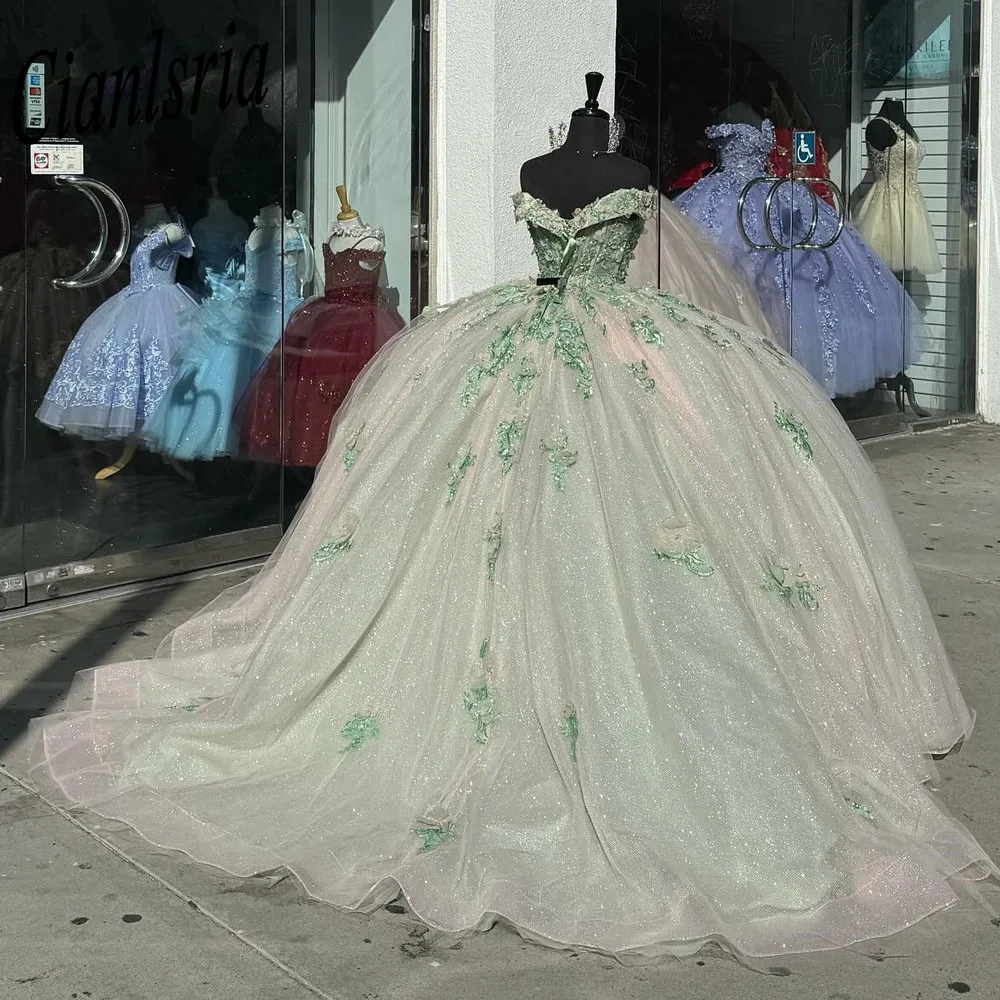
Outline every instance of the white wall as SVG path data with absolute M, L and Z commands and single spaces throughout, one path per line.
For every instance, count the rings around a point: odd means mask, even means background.
M 982 3 L 982 32 L 979 155 L 979 244 L 978 249 L 979 281 L 977 409 L 985 419 L 993 423 L 1000 423 L 1000 7 L 994 2 Z
M 410 257 L 412 84 L 411 79 L 412 7 L 410 0 L 329 0 L 316 4 L 315 61 L 313 233 L 318 247 L 325 239 L 340 207 L 334 188 L 346 183 L 349 199 L 366 222 L 383 226 L 386 233 L 388 287 L 399 297 L 401 314 L 408 316 L 410 297 Z
M 586 100 L 584 74 L 594 69 L 606 75 L 601 106 L 613 109 L 616 11 L 616 0 L 545 0 L 437 0 L 432 13 L 432 50 L 436 76 L 432 88 L 431 238 L 433 247 L 431 291 L 434 302 L 448 302 L 508 278 L 530 275 L 535 269 L 526 232 L 514 222 L 510 196 L 517 189 L 522 161 L 548 151 L 548 127 L 563 121 Z

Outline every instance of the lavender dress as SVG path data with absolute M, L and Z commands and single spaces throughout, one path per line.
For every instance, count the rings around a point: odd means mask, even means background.
M 750 248 L 739 231 L 738 197 L 750 181 L 767 174 L 767 158 L 774 145 L 774 128 L 767 120 L 760 129 L 748 124 L 715 125 L 705 132 L 718 148 L 721 168 L 697 183 L 675 201 L 675 205 L 709 232 L 748 276 L 781 340 L 791 343 L 791 352 L 831 397 L 851 395 L 872 387 L 879 378 L 893 376 L 918 359 L 925 331 L 919 312 L 899 281 L 852 226 L 846 225 L 838 240 L 828 250 L 797 250 L 777 252 Z M 783 247 L 806 241 L 813 216 L 812 200 L 801 185 L 782 185 L 770 210 L 774 230 Z M 742 213 L 748 236 L 760 245 L 769 242 L 764 221 L 764 203 L 771 185 L 759 184 L 749 190 Z M 836 233 L 837 212 L 817 197 L 818 224 L 810 243 L 824 243 Z
M 172 360 L 182 339 L 191 335 L 200 307 L 189 292 L 174 281 L 179 256 L 191 257 L 194 245 L 182 223 L 183 239 L 170 245 L 163 225 L 140 239 L 132 254 L 129 285 L 97 308 L 83 323 L 66 352 L 37 413 L 38 420 L 52 428 L 91 440 L 125 439 L 135 435 L 165 394 L 173 376 Z

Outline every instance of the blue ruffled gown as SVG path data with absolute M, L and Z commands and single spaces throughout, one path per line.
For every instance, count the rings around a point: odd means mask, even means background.
M 182 240 L 168 243 L 165 225 L 140 238 L 131 256 L 130 285 L 104 302 L 85 320 L 68 348 L 38 410 L 36 418 L 51 428 L 91 440 L 127 439 L 136 435 L 166 394 L 174 373 L 172 361 L 180 345 L 196 327 L 201 309 L 189 291 L 174 282 L 179 256 L 191 257 L 193 244 L 182 222 L 177 220 L 184 233 Z
M 212 294 L 204 304 L 204 327 L 182 348 L 176 362 L 176 374 L 168 392 L 143 431 L 143 442 L 152 450 L 183 460 L 208 460 L 239 455 L 239 434 L 233 419 L 238 401 L 277 343 L 292 312 L 302 302 L 302 284 L 299 276 L 301 259 L 307 251 L 305 238 L 299 230 L 282 240 L 279 227 L 272 227 L 275 237 L 254 248 L 247 244 L 245 280 L 241 282 L 228 275 L 208 270 L 205 277 Z
M 851 225 L 846 225 L 838 240 L 827 250 L 760 250 L 749 247 L 739 229 L 739 197 L 749 182 L 767 174 L 767 159 L 774 145 L 774 128 L 767 120 L 760 129 L 748 124 L 715 125 L 705 132 L 719 150 L 720 169 L 701 180 L 676 200 L 674 204 L 708 231 L 747 275 L 777 331 L 788 338 L 794 358 L 821 384 L 829 396 L 848 396 L 871 388 L 881 378 L 894 376 L 918 359 L 925 333 L 920 313 L 898 280 Z M 816 197 L 817 227 L 811 239 L 806 240 L 813 217 L 812 199 L 801 184 L 780 186 L 770 212 L 775 235 L 786 248 L 800 242 L 824 243 L 836 233 L 837 212 L 820 198 Z M 770 242 L 764 220 L 764 204 L 772 185 L 761 183 L 748 190 L 742 217 L 749 237 L 761 246 Z

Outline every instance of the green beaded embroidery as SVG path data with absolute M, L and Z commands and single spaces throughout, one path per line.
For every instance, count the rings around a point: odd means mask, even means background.
M 454 463 L 448 463 L 448 468 L 451 473 L 448 488 L 448 497 L 447 502 L 450 503 L 455 499 L 460 485 L 464 479 L 467 472 L 475 463 L 475 457 L 471 452 L 471 447 L 467 446 L 464 455 L 456 466 Z
M 494 523 L 488 530 L 486 534 L 487 552 L 487 575 L 490 582 L 494 581 L 496 565 L 502 544 L 502 522 L 499 515 Z
M 648 366 L 645 361 L 636 361 L 625 364 L 627 369 L 632 375 L 640 386 L 649 392 L 655 391 L 656 381 L 650 376 Z
M 704 578 L 712 576 L 715 572 L 714 568 L 708 560 L 704 551 L 699 545 L 692 545 L 684 548 L 672 551 L 668 551 L 658 548 L 654 549 L 655 556 L 661 560 L 683 565 L 686 570 L 696 576 Z
M 420 851 L 423 852 L 431 850 L 450 840 L 454 839 L 455 835 L 454 825 L 449 820 L 442 823 L 415 827 L 413 832 L 421 841 Z
M 502 422 L 498 428 L 498 450 L 502 463 L 502 474 L 505 475 L 510 472 L 517 454 L 518 447 L 523 434 L 524 422 L 511 420 Z
M 579 736 L 579 727 L 577 714 L 575 709 L 571 707 L 567 707 L 563 722 L 560 727 L 561 734 L 567 739 L 570 750 L 570 759 L 575 762 L 577 758 L 577 743 Z
M 477 685 L 464 695 L 464 701 L 466 710 L 476 723 L 475 741 L 483 746 L 487 743 L 490 730 L 496 720 L 493 695 L 488 683 L 483 682 Z
M 732 342 L 720 334 L 715 327 L 706 324 L 697 326 L 698 330 L 717 346 L 722 349 L 727 349 L 732 346 Z
M 576 299 L 590 318 L 595 318 L 596 314 L 596 303 L 594 297 L 588 289 L 582 287 L 575 289 Z
M 568 437 L 565 429 L 561 429 L 551 444 L 542 439 L 540 447 L 548 453 L 554 481 L 556 488 L 562 492 L 565 488 L 565 475 L 569 468 L 576 464 L 578 452 L 570 451 L 568 447 Z
M 358 526 L 359 520 L 356 514 L 347 508 L 341 515 L 332 528 L 326 541 L 312 554 L 311 559 L 314 564 L 323 563 L 337 554 L 348 551 L 352 545 L 354 535 Z
M 690 304 L 685 302 L 671 293 L 659 292 L 656 296 L 660 309 L 674 322 L 680 325 L 686 324 L 688 320 L 687 312 L 692 308 Z
M 634 333 L 642 340 L 646 343 L 654 346 L 660 348 L 664 347 L 664 337 L 661 331 L 656 328 L 652 318 L 647 314 L 631 321 L 631 327 Z
M 320 564 L 330 559 L 336 554 L 347 551 L 352 547 L 352 542 L 350 538 L 327 541 L 312 553 L 311 559 L 314 564 Z
M 555 332 L 555 322 L 547 317 L 549 310 L 557 301 L 558 292 L 551 288 L 546 288 L 539 297 L 539 302 L 524 330 L 524 339 L 541 343 L 547 343 Z
M 479 652 L 479 659 L 485 659 L 488 657 L 490 648 L 490 640 L 488 636 L 482 641 Z
M 797 605 L 809 611 L 817 611 L 820 606 L 818 595 L 820 588 L 808 580 L 802 573 L 790 574 L 789 568 L 773 558 L 767 565 L 763 590 L 776 594 L 783 601 L 790 606 Z
M 345 471 L 350 472 L 355 465 L 360 451 L 359 444 L 359 440 L 365 426 L 363 422 L 360 427 L 350 432 L 348 438 L 343 457 L 343 463 Z
M 522 356 L 517 372 L 510 374 L 509 378 L 518 399 L 523 399 L 530 391 L 535 381 L 541 373 L 531 356 Z
M 576 387 L 581 390 L 584 400 L 591 397 L 593 390 L 593 368 L 589 362 L 590 356 L 589 346 L 582 328 L 560 302 L 558 308 L 558 317 L 556 321 L 556 337 L 553 349 L 555 355 L 569 368 L 577 373 Z
M 872 809 L 864 803 L 859 802 L 848 796 L 845 796 L 845 800 L 851 809 L 869 821 L 874 822 L 874 815 Z
M 809 441 L 808 431 L 800 420 L 790 411 L 782 409 L 779 403 L 775 402 L 774 407 L 775 415 L 774 419 L 777 426 L 791 437 L 796 452 L 802 456 L 807 462 L 813 458 L 813 450 Z
M 349 719 L 341 731 L 339 735 L 348 741 L 348 746 L 341 752 L 350 752 L 358 750 L 366 741 L 373 740 L 379 736 L 380 730 L 377 721 L 372 715 L 364 714 L 358 714 Z
M 481 382 L 488 378 L 496 378 L 499 374 L 512 360 L 515 352 L 515 334 L 518 328 L 516 324 L 501 329 L 489 346 L 489 358 L 477 364 L 471 369 L 467 377 L 465 386 L 462 391 L 462 404 L 467 407 L 477 398 Z

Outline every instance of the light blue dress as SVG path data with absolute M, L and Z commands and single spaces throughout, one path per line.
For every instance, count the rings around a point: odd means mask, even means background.
M 187 290 L 174 282 L 179 256 L 191 257 L 194 245 L 181 220 L 177 219 L 184 237 L 175 243 L 167 242 L 166 224 L 139 238 L 131 257 L 129 286 L 104 302 L 83 323 L 66 352 L 36 415 L 48 427 L 91 440 L 125 439 L 136 435 L 165 395 L 174 378 L 172 360 L 180 345 L 196 328 L 201 308 Z
M 744 123 L 714 126 L 705 132 L 719 149 L 720 169 L 702 179 L 673 203 L 708 231 L 748 277 L 783 342 L 790 342 L 793 355 L 821 385 L 829 396 L 848 396 L 873 387 L 878 379 L 893 376 L 918 359 L 925 333 L 921 315 L 895 276 L 850 224 L 828 250 L 774 251 L 749 248 L 739 229 L 739 196 L 749 182 L 767 174 L 767 159 L 774 145 L 774 127 L 765 120 L 762 129 Z M 812 199 L 801 184 L 779 187 L 770 215 L 774 230 L 783 247 L 805 242 L 824 243 L 836 233 L 837 213 L 817 196 L 818 221 L 813 238 L 806 240 L 813 217 Z M 771 185 L 762 183 L 748 190 L 742 215 L 748 236 L 761 246 L 769 242 L 764 221 L 764 205 Z
M 283 221 L 273 226 L 258 218 L 256 233 L 264 231 L 263 240 L 248 240 L 244 280 L 237 280 L 233 273 L 206 272 L 206 282 L 212 293 L 203 306 L 203 327 L 182 348 L 176 359 L 176 374 L 168 392 L 142 432 L 146 447 L 181 460 L 210 460 L 224 456 L 237 457 L 239 436 L 232 417 L 241 396 L 280 338 L 292 310 L 302 301 L 304 258 L 311 258 L 311 250 L 296 212 L 295 234 L 283 236 Z

